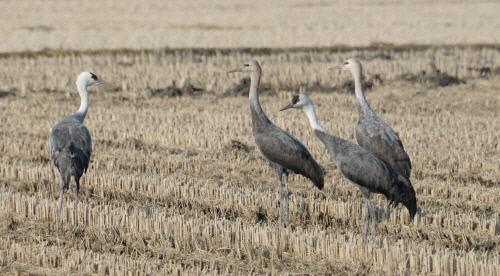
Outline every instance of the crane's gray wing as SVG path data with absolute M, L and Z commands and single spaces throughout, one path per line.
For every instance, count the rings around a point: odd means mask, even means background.
M 409 180 L 397 174 L 387 162 L 380 158 L 375 154 L 355 144 L 340 138 L 333 136 L 322 131 L 315 130 L 316 135 L 324 143 L 328 150 L 332 159 L 345 177 L 354 183 L 365 188 L 370 192 L 383 194 L 388 199 L 395 202 L 402 202 L 408 209 L 413 217 L 416 212 L 416 199 L 414 190 Z
M 74 122 L 67 122 L 63 121 L 53 128 L 49 141 L 49 153 L 56 166 L 60 168 L 63 157 L 78 161 L 78 166 L 80 170 L 86 170 L 88 167 L 92 150 L 92 142 L 90 134 L 87 128 L 82 124 Z M 69 156 L 62 156 L 67 155 Z
M 296 139 L 284 131 L 276 127 L 269 128 L 264 131 L 255 132 L 254 137 L 259 148 L 263 155 L 272 162 L 276 163 L 285 168 L 310 179 L 317 188 L 322 189 L 324 185 L 324 176 L 323 171 L 321 168 L 304 145 Z
M 330 154 L 332 159 L 345 177 L 354 183 L 364 188 L 370 192 L 383 194 L 388 199 L 392 202 L 401 203 L 407 207 L 412 217 L 417 213 L 417 204 L 415 192 L 409 180 L 402 176 L 397 174 L 387 162 L 370 151 L 350 142 L 328 134 L 322 131 L 314 131 L 318 137 L 326 146 Z
M 343 175 L 351 181 L 370 190 L 370 191 L 387 195 L 394 183 L 394 181 L 397 176 L 394 171 L 390 169 L 389 165 L 369 152 L 360 148 L 360 147 L 356 145 L 354 146 L 348 146 L 347 149 L 343 155 L 336 157 L 341 159 L 338 163 L 339 168 Z
M 345 177 L 356 184 L 366 188 L 372 192 L 384 193 L 384 189 L 388 188 L 388 184 L 392 183 L 393 179 L 396 175 L 386 162 L 377 157 L 373 154 L 365 149 L 355 144 L 343 139 L 331 135 L 323 131 L 315 130 L 315 134 L 323 143 L 326 147 L 329 153 L 331 158 Z
M 70 128 L 70 133 L 75 144 L 80 148 L 90 157 L 92 152 L 92 141 L 90 133 L 88 129 L 83 125 L 79 125 L 79 126 L 72 128 Z
M 388 125 L 378 118 L 371 117 L 367 119 L 362 117 L 355 128 L 356 139 L 359 145 L 368 150 L 376 154 L 390 164 L 397 173 L 408 178 L 410 178 L 412 168 L 410 158 L 406 152 L 398 134 Z
M 389 164 L 375 155 L 355 145 L 358 149 L 354 148 L 348 152 L 348 154 L 344 156 L 345 160 L 350 160 L 345 162 L 340 161 L 339 168 L 344 176 L 354 183 L 365 188 L 370 192 L 382 194 L 390 201 L 398 203 L 400 202 L 408 208 L 412 217 L 416 212 L 416 199 L 415 192 L 410 181 L 396 173 Z

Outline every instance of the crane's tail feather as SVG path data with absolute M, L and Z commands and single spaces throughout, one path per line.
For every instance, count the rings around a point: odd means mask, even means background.
M 402 175 L 403 176 L 408 179 L 410 178 L 412 169 L 411 162 L 409 159 L 398 159 L 400 160 L 396 160 L 394 164 L 394 168 L 398 174 Z
M 320 190 L 322 190 L 324 187 L 324 171 L 322 167 L 318 164 L 315 161 L 314 164 L 314 170 L 312 170 L 313 173 L 308 176 L 316 187 Z
M 398 180 L 397 178 L 399 190 L 398 193 L 399 200 L 398 201 L 402 203 L 408 210 L 410 215 L 410 218 L 412 221 L 417 212 L 417 205 L 416 194 L 414 189 L 409 179 L 405 178 L 404 176 L 398 175 Z

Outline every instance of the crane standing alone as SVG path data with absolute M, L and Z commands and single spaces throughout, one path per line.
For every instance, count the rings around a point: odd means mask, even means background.
M 377 193 L 382 194 L 388 199 L 396 203 L 400 202 L 407 208 L 412 220 L 417 210 L 415 193 L 409 181 L 405 178 L 400 178 L 391 166 L 391 165 L 371 152 L 351 142 L 329 134 L 323 129 L 318 121 L 313 103 L 305 94 L 301 93 L 299 95 L 295 95 L 292 100 L 288 105 L 281 109 L 281 111 L 291 108 L 298 108 L 303 110 L 307 116 L 312 127 L 316 135 L 326 147 L 330 154 L 331 158 L 344 176 L 352 182 L 357 184 L 365 199 L 365 203 L 367 210 L 365 218 L 364 237 L 366 241 L 367 227 L 370 216 L 372 220 L 372 235 L 374 235 L 376 219 L 374 212 L 375 211 L 369 197 L 371 193 Z
M 246 64 L 241 68 L 230 71 L 229 73 L 236 72 L 245 72 L 250 74 L 251 81 L 250 86 L 249 95 L 253 134 L 256 143 L 261 152 L 275 170 L 280 182 L 280 217 L 281 225 L 286 226 L 288 223 L 288 178 L 289 171 L 302 175 L 310 179 L 318 189 L 322 189 L 324 185 L 324 176 L 323 171 L 304 145 L 295 138 L 272 123 L 262 109 L 260 104 L 258 92 L 261 76 L 261 68 L 257 61 L 253 61 Z
M 386 123 L 377 115 L 369 105 L 364 94 L 361 81 L 362 77 L 362 67 L 360 62 L 355 59 L 348 59 L 342 65 L 331 68 L 350 71 L 354 79 L 355 94 L 357 101 L 359 117 L 355 132 L 356 139 L 359 145 L 368 150 L 378 155 L 391 165 L 398 174 L 410 180 L 412 165 L 409 157 L 406 152 L 398 134 Z
M 77 78 L 76 85 L 81 98 L 81 104 L 79 109 L 73 114 L 66 117 L 52 128 L 48 146 L 50 156 L 60 175 L 60 194 L 57 212 L 57 221 L 59 225 L 64 198 L 64 194 L 68 187 L 72 176 L 76 183 L 76 196 L 79 197 L 80 184 L 79 182 L 81 177 L 88 167 L 92 150 L 92 142 L 90 134 L 88 130 L 83 124 L 88 109 L 89 99 L 87 87 L 101 82 L 94 73 L 87 72 L 81 72 Z

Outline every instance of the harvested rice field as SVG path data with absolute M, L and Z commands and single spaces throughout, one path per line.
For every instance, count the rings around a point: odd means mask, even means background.
M 500 267 L 500 119 L 500 49 L 488 46 L 430 46 L 426 47 L 346 48 L 243 50 L 212 50 L 48 51 L 37 53 L 3 54 L 0 59 L 0 271 L 7 274 L 172 274 L 379 274 L 499 275 Z M 304 115 L 297 111 L 279 112 L 301 85 L 306 85 L 325 128 L 338 136 L 355 142 L 353 131 L 358 117 L 350 74 L 326 70 L 351 56 L 363 61 L 368 100 L 375 111 L 398 132 L 413 163 L 412 182 L 417 194 L 418 214 L 411 222 L 406 209 L 399 207 L 385 214 L 386 199 L 381 196 L 373 196 L 380 217 L 375 239 L 364 244 L 362 238 L 365 211 L 361 194 L 356 187 L 342 177 L 319 140 L 314 135 Z M 301 140 L 326 171 L 325 188 L 320 193 L 305 177 L 290 176 L 290 225 L 286 229 L 279 226 L 278 183 L 273 172 L 256 147 L 252 136 L 247 84 L 242 75 L 226 75 L 227 71 L 253 59 L 261 61 L 263 73 L 261 103 L 272 121 Z M 50 130 L 55 123 L 78 108 L 79 99 L 74 82 L 81 69 L 93 71 L 108 84 L 90 88 L 90 108 L 85 123 L 92 135 L 94 148 L 89 169 L 82 179 L 80 200 L 76 200 L 73 182 L 66 196 L 60 228 L 55 225 L 59 186 L 57 172 L 50 161 L 47 146 Z

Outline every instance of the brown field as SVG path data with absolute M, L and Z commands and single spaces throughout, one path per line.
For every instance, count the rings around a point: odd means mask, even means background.
M 0 273 L 66 274 L 79 272 L 103 274 L 250 274 L 287 273 L 497 275 L 500 268 L 500 160 L 500 67 L 500 51 L 496 48 L 468 47 L 431 47 L 418 49 L 266 51 L 189 51 L 109 52 L 86 54 L 60 52 L 44 55 L 6 55 L 0 58 L 0 264 Z M 417 193 L 420 214 L 409 224 L 406 209 L 397 209 L 379 223 L 376 239 L 364 246 L 361 233 L 364 211 L 362 198 L 356 188 L 341 177 L 322 145 L 313 135 L 304 116 L 297 111 L 278 112 L 302 83 L 307 85 L 326 129 L 353 141 L 353 129 L 357 119 L 354 96 L 343 85 L 350 82 L 349 74 L 327 71 L 327 67 L 354 55 L 364 62 L 368 80 L 374 80 L 368 98 L 375 110 L 399 132 L 413 163 L 412 181 Z M 224 96 L 224 91 L 242 77 L 224 73 L 250 59 L 262 61 L 263 82 L 270 85 L 277 94 L 262 97 L 263 107 L 274 122 L 303 141 L 327 172 L 325 191 L 320 194 L 305 177 L 290 177 L 290 227 L 283 229 L 278 226 L 277 181 L 253 143 L 247 96 Z M 94 149 L 90 169 L 83 179 L 81 200 L 76 202 L 71 184 L 59 231 L 55 226 L 58 184 L 46 149 L 51 127 L 64 116 L 77 109 L 79 100 L 73 81 L 82 69 L 91 70 L 111 84 L 91 89 L 91 104 L 86 123 L 93 136 Z M 205 90 L 194 96 L 165 97 L 164 89 L 173 82 L 192 84 Z M 435 68 L 459 80 L 457 85 L 437 84 Z M 286 247 L 281 260 L 277 256 L 278 239 Z M 386 200 L 376 195 L 376 206 L 385 207 Z
M 88 0 L 84 1 L 68 0 L 46 0 L 42 1 L 24 0 L 2 0 L 0 12 L 0 52 L 51 49 L 106 49 L 129 48 L 138 49 L 220 47 L 322 47 L 334 45 L 367 46 L 374 43 L 411 44 L 461 44 L 500 43 L 500 18 L 498 14 L 500 2 L 496 0 L 426 0 L 412 1 L 390 0 L 273 0 L 212 0 L 208 1 L 190 0 L 150 0 L 146 1 L 122 0 Z

